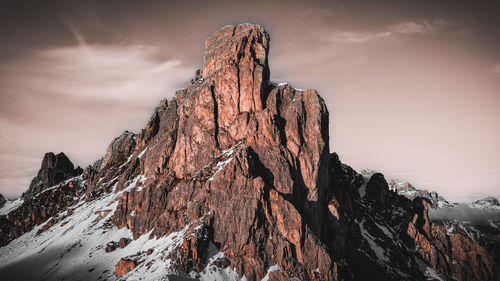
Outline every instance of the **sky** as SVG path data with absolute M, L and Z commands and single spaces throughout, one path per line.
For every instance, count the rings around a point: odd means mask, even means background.
M 103 156 L 109 143 L 124 130 L 138 131 L 143 127 L 162 98 L 172 98 L 176 89 L 183 88 L 202 64 L 205 39 L 223 25 L 247 22 L 262 24 L 271 35 L 269 60 L 272 80 L 290 83 L 296 88 L 315 88 L 325 100 L 330 112 L 330 148 L 339 154 L 343 162 L 358 170 L 368 168 L 382 172 L 389 178 L 403 179 L 422 189 L 434 190 L 451 201 L 470 201 L 490 195 L 500 197 L 500 31 L 499 6 L 493 1 L 410 1 L 400 0 L 372 1 L 366 0 L 344 1 L 158 1 L 152 0 L 12 1 L 0 0 L 0 192 L 10 199 L 20 196 L 37 172 L 45 151 L 64 152 L 75 164 L 84 167 Z

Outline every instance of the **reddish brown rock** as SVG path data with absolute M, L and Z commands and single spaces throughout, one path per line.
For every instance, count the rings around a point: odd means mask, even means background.
M 31 197 L 25 198 L 23 204 L 16 209 L 12 211 L 6 216 L 0 216 L 0 246 L 6 245 L 12 240 L 31 230 L 38 225 L 46 222 L 45 226 L 37 233 L 39 234 L 47 230 L 60 220 L 64 219 L 71 212 L 62 213 L 69 207 L 73 205 L 79 201 L 79 197 L 83 194 L 83 188 L 79 179 L 75 179 L 74 182 L 63 183 L 49 190 L 46 190 Z M 59 218 L 54 217 L 59 214 Z
M 203 217 L 210 222 L 212 239 L 239 273 L 251 280 L 259 280 L 265 275 L 269 263 L 281 264 L 293 274 L 317 279 L 313 271 L 320 268 L 323 280 L 333 280 L 331 259 L 319 240 L 325 233 L 326 194 L 328 178 L 328 113 L 321 97 L 314 90 L 297 90 L 287 85 L 278 86 L 270 82 L 267 61 L 269 35 L 259 26 L 251 25 L 225 26 L 207 40 L 203 71 L 184 90 L 180 90 L 172 101 L 161 103 L 143 132 L 137 136 L 137 146 L 118 183 L 118 190 L 141 173 L 146 179 L 141 192 L 130 191 L 123 194 L 113 220 L 117 226 L 130 228 L 136 237 L 153 229 L 156 235 L 165 235 L 182 228 L 189 222 L 196 221 Z M 187 240 L 184 249 L 185 255 L 195 260 L 189 266 L 200 269 L 204 255 Z M 137 151 L 146 151 L 139 160 L 133 160 Z
M 407 234 L 411 239 L 409 244 L 414 246 L 420 256 L 441 273 L 445 275 L 452 276 L 461 281 L 472 280 L 497 280 L 494 270 L 494 264 L 491 255 L 481 246 L 470 238 L 458 233 L 452 233 L 448 234 L 447 229 L 441 225 L 433 224 L 428 217 L 428 205 L 425 199 L 418 198 L 414 200 L 416 211 L 412 220 L 408 225 Z
M 110 241 L 112 242 L 108 242 L 106 245 L 105 250 L 107 252 L 111 252 L 115 250 L 116 250 L 117 247 L 115 246 L 117 246 L 115 242 L 114 241 Z
M 41 167 L 36 177 L 32 181 L 28 190 L 24 193 L 23 193 L 22 197 L 26 199 L 50 187 L 54 186 L 58 184 L 62 181 L 76 176 L 82 173 L 84 171 L 79 167 L 75 169 L 73 164 L 64 153 L 60 153 L 56 155 L 51 152 L 46 153 L 42 161 Z
M 115 272 L 116 276 L 121 277 L 123 276 L 135 268 L 137 265 L 136 261 L 130 259 L 124 258 L 120 259 L 120 260 L 116 266 L 116 268 Z
M 87 168 L 82 175 L 85 185 L 69 184 L 40 194 L 7 217 L 0 215 L 1 241 L 9 241 L 71 206 L 73 197 L 91 201 L 113 192 L 118 204 L 112 217 L 105 223 L 131 230 L 134 239 L 146 234 L 151 238 L 175 234 L 177 241 L 168 252 L 171 269 L 187 272 L 203 271 L 207 265 L 208 253 L 215 248 L 225 256 L 212 263 L 220 268 L 230 268 L 249 281 L 260 280 L 266 276 L 271 280 L 387 280 L 426 280 L 425 266 L 431 266 L 446 275 L 491 280 L 489 257 L 463 236 L 449 236 L 444 229 L 429 222 L 425 204 L 419 205 L 389 190 L 383 175 L 377 175 L 367 182 L 350 167 L 340 162 L 338 155 L 329 153 L 328 111 L 322 99 L 315 90 L 302 90 L 269 81 L 268 53 L 270 36 L 258 25 L 243 24 L 226 26 L 207 39 L 203 69 L 198 71 L 185 89 L 179 90 L 171 101 L 161 100 L 144 129 L 137 134 L 126 132 L 112 142 L 105 156 Z M 154 252 L 143 249 L 138 254 L 120 260 L 116 267 L 116 276 L 123 276 L 138 266 Z M 109 209 L 98 210 L 97 221 L 105 217 Z M 149 269 L 155 259 L 146 261 L 144 266 Z M 114 241 L 107 250 L 118 247 Z M 480 252 L 479 257 L 471 255 L 472 251 Z M 119 240 L 121 248 L 126 241 Z
M 125 238 L 121 238 L 118 242 L 118 246 L 123 249 L 124 248 L 128 245 L 129 241 L 129 239 Z

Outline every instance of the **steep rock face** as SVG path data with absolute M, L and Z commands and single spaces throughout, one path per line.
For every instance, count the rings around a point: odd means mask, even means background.
M 60 153 L 56 155 L 51 152 L 46 153 L 42 161 L 41 167 L 39 171 L 37 176 L 33 179 L 28 190 L 21 196 L 24 198 L 28 198 L 48 188 L 58 184 L 62 181 L 76 176 L 82 173 L 84 171 L 79 167 L 75 169 L 73 164 L 64 153 Z
M 131 179 L 137 179 L 141 186 L 123 194 L 113 220 L 117 226 L 130 228 L 137 237 L 154 229 L 155 235 L 165 235 L 185 227 L 188 223 L 202 219 L 209 226 L 211 239 L 240 274 L 245 275 L 250 280 L 259 280 L 265 276 L 268 268 L 275 264 L 299 278 L 333 280 L 335 275 L 333 263 L 318 239 L 326 234 L 325 224 L 328 156 L 328 112 L 323 101 L 314 90 L 295 90 L 287 85 L 276 86 L 269 81 L 267 58 L 269 36 L 260 26 L 250 25 L 226 26 L 207 40 L 204 70 L 185 90 L 180 90 L 170 104 L 161 103 L 145 130 L 152 134 L 140 133 L 136 150 L 144 152 L 139 161 L 136 155 L 126 166 Z
M 56 228 L 57 238 L 71 232 L 75 240 L 80 234 L 88 239 L 73 241 L 59 252 L 61 257 L 83 253 L 88 265 L 94 257 L 103 261 L 112 260 L 111 268 L 94 264 L 88 270 L 82 265 L 83 270 L 97 279 L 114 280 L 131 277 L 136 272 L 147 280 L 158 280 L 175 273 L 183 280 L 195 280 L 215 267 L 234 270 L 236 275 L 247 280 L 403 280 L 451 280 L 452 271 L 419 252 L 415 245 L 428 238 L 423 234 L 434 229 L 418 201 L 412 201 L 390 190 L 382 174 L 376 174 L 368 182 L 350 167 L 340 162 L 338 155 L 329 153 L 328 111 L 321 97 L 313 90 L 298 90 L 286 84 L 277 84 L 270 81 L 267 60 L 269 49 L 269 36 L 259 25 L 226 26 L 207 39 L 203 67 L 185 89 L 179 90 L 171 101 L 162 100 L 144 129 L 138 133 L 125 132 L 111 143 L 104 157 L 87 168 L 80 177 L 28 198 L 19 208 L 0 218 L 0 242 L 3 246 L 22 234 L 34 229 L 44 242 L 51 239 L 45 230 Z M 472 248 L 471 240 L 459 235 L 453 251 Z M 463 266 L 484 266 L 469 255 L 461 258 Z M 423 238 L 417 239 L 409 230 L 412 225 Z M 51 267 L 46 278 L 59 276 Z M 83 222 L 81 234 L 73 221 Z M 96 237 L 105 237 L 101 245 L 95 245 Z M 436 235 L 443 235 L 443 229 L 436 228 Z M 79 243 L 87 244 L 72 253 Z M 490 275 L 484 274 L 484 280 L 492 280 Z M 62 258 L 56 262 L 64 264 L 66 260 Z

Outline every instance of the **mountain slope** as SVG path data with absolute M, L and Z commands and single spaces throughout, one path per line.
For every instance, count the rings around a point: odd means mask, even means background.
M 171 101 L 162 100 L 146 126 L 138 135 L 127 131 L 114 140 L 101 160 L 97 161 L 80 175 L 26 199 L 20 207 L 1 217 L 0 274 L 12 280 L 38 279 L 45 280 L 70 280 L 89 279 L 114 280 L 448 280 L 454 276 L 460 280 L 495 280 L 491 258 L 482 248 L 467 237 L 457 234 L 460 242 L 443 245 L 429 234 L 429 227 L 447 239 L 447 234 L 428 220 L 426 205 L 418 198 L 412 201 L 389 190 L 387 183 L 381 174 L 375 174 L 367 181 L 348 166 L 341 163 L 337 155 L 329 152 L 328 111 L 321 97 L 313 90 L 299 90 L 287 85 L 270 82 L 268 61 L 269 35 L 259 25 L 242 24 L 223 27 L 207 40 L 203 67 L 185 89 L 179 90 Z M 481 257 L 461 254 L 471 248 Z M 24 271 L 27 266 L 35 269 L 30 272 Z M 439 249 L 440 255 L 433 255 Z

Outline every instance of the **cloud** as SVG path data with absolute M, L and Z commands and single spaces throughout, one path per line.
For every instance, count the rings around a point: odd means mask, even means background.
M 435 27 L 428 21 L 417 22 L 413 22 L 409 21 L 411 22 L 406 22 L 397 24 L 391 27 L 391 28 L 394 33 L 405 34 L 420 34 L 431 33 L 434 31 Z
M 473 208 L 466 204 L 459 204 L 453 208 L 431 209 L 429 211 L 429 217 L 433 220 L 447 220 L 468 221 L 476 224 L 489 225 L 491 220 L 498 221 L 500 217 L 500 210 L 493 210 Z
M 384 38 L 391 36 L 393 34 L 390 32 L 380 32 L 376 33 L 366 32 L 358 32 L 344 31 L 338 30 L 331 33 L 326 37 L 324 39 L 331 42 L 344 43 L 362 43 L 375 40 L 377 39 Z
M 164 97 L 172 97 L 176 89 L 182 87 L 193 76 L 195 68 L 184 65 L 181 61 L 169 59 L 161 56 L 161 50 L 154 46 L 138 45 L 125 46 L 117 45 L 86 44 L 82 36 L 79 45 L 45 49 L 34 52 L 15 62 L 0 65 L 0 192 L 10 197 L 18 196 L 26 189 L 39 166 L 44 152 L 66 152 L 76 165 L 87 165 L 102 156 L 109 142 L 124 130 L 137 130 L 144 126 L 155 105 Z
M 382 39 L 386 39 L 390 37 L 394 37 L 398 35 L 432 34 L 437 32 L 450 24 L 444 20 L 436 20 L 432 21 L 426 20 L 420 20 L 418 21 L 406 21 L 383 27 L 375 31 L 357 31 L 335 30 L 330 30 L 329 32 L 325 32 L 326 36 L 322 36 L 323 40 L 338 43 L 364 43 Z

